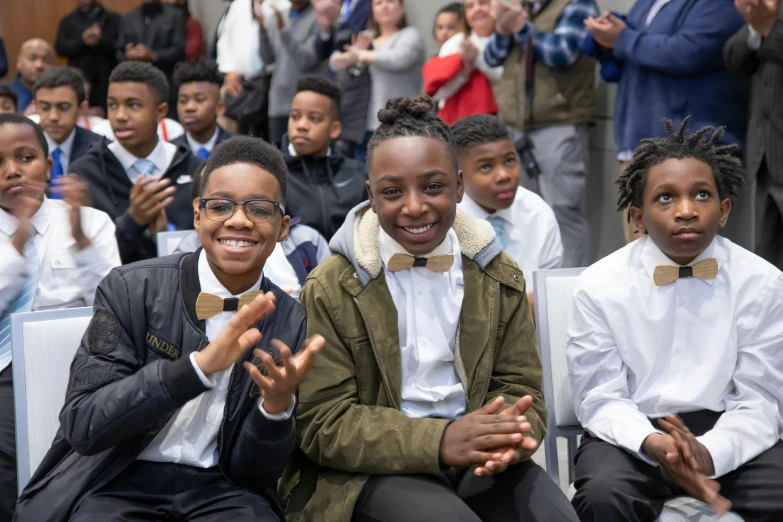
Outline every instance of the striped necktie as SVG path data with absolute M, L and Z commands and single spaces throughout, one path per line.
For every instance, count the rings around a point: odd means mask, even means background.
M 27 261 L 29 269 L 29 277 L 21 293 L 11 305 L 0 317 L 0 370 L 4 369 L 11 361 L 11 314 L 31 311 L 36 292 L 38 285 L 40 262 L 33 238 L 31 238 L 25 246 L 24 255 Z
M 486 220 L 491 224 L 496 234 L 496 239 L 500 245 L 503 250 L 505 250 L 507 246 L 504 224 L 503 218 L 496 216 L 489 216 Z

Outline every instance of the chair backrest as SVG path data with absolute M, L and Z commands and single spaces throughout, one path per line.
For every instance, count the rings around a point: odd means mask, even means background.
M 158 257 L 171 255 L 183 239 L 194 231 L 192 230 L 185 230 L 181 231 L 161 232 L 156 235 L 157 251 Z
M 537 338 L 542 358 L 545 400 L 550 420 L 550 427 L 559 428 L 580 426 L 574 409 L 565 351 L 567 340 L 566 332 L 572 301 L 573 289 L 579 276 L 585 268 L 540 271 L 534 274 L 534 284 L 537 324 Z
M 59 427 L 59 414 L 63 406 L 69 377 L 71 363 L 90 322 L 93 312 L 91 307 L 82 308 L 13 314 L 11 324 L 13 372 L 16 431 L 18 486 L 20 493 L 49 449 Z

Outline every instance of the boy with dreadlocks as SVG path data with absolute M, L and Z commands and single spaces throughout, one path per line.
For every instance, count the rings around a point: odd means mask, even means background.
M 566 351 L 576 414 L 586 432 L 576 456 L 576 494 L 572 502 L 583 522 L 650 521 L 658 518 L 668 498 L 685 494 L 703 501 L 719 514 L 732 508 L 748 522 L 783 520 L 783 445 L 778 438 L 782 428 L 780 408 L 783 377 L 783 274 L 769 263 L 716 234 L 726 223 L 745 176 L 741 163 L 732 153 L 733 146 L 715 146 L 724 130 L 707 127 L 690 134 L 686 119 L 678 130 L 666 119 L 668 137 L 644 140 L 618 182 L 620 188 L 619 211 L 630 207 L 630 217 L 645 236 L 585 270 L 576 285 Z
M 371 200 L 353 209 L 330 245 L 334 254 L 311 273 L 300 299 L 308 314 L 308 330 L 326 337 L 325 352 L 314 364 L 308 379 L 301 384 L 296 422 L 301 451 L 281 481 L 283 497 L 290 495 L 288 521 L 479 522 L 532 521 L 553 522 L 578 520 L 563 493 L 530 458 L 545 434 L 546 414 L 541 387 L 542 370 L 522 274 L 512 259 L 502 252 L 489 223 L 473 219 L 456 208 L 464 190 L 453 138 L 447 125 L 435 115 L 433 100 L 425 96 L 414 99 L 394 98 L 378 114 L 381 125 L 369 143 L 367 191 Z

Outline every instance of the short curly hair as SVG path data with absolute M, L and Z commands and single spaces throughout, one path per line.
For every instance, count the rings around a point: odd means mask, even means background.
M 728 198 L 735 204 L 741 190 L 745 185 L 745 171 L 741 161 L 734 153 L 736 144 L 718 146 L 717 143 L 724 134 L 724 127 L 717 127 L 706 126 L 693 133 L 688 130 L 689 116 L 683 120 L 677 131 L 671 119 L 663 119 L 668 136 L 661 138 L 652 138 L 644 139 L 634 153 L 632 160 L 616 181 L 619 189 L 618 212 L 633 206 L 640 208 L 643 203 L 643 193 L 650 169 L 670 159 L 680 159 L 691 158 L 709 165 L 712 169 L 720 200 Z
M 381 124 L 373 135 L 368 144 L 367 161 L 368 168 L 372 163 L 372 156 L 377 146 L 386 141 L 397 138 L 410 137 L 423 137 L 436 139 L 444 145 L 449 153 L 456 169 L 458 165 L 455 140 L 449 127 L 436 113 L 437 105 L 428 95 L 420 95 L 414 98 L 393 98 L 388 101 L 385 107 L 378 112 L 378 118 Z
M 157 104 L 169 101 L 169 86 L 165 74 L 159 69 L 149 63 L 136 61 L 126 61 L 114 68 L 109 78 L 109 83 L 122 83 L 129 82 L 146 84 L 152 92 Z
M 235 136 L 219 144 L 213 149 L 200 174 L 200 188 L 199 195 L 202 197 L 210 176 L 215 170 L 230 165 L 243 163 L 257 166 L 273 175 L 278 181 L 282 203 L 286 199 L 288 170 L 282 153 L 276 148 L 259 138 L 244 136 Z
M 307 91 L 313 92 L 329 98 L 333 103 L 333 115 L 335 120 L 339 119 L 341 108 L 341 99 L 342 93 L 339 87 L 333 82 L 323 76 L 311 75 L 301 77 L 297 82 L 296 87 L 296 93 Z
M 183 84 L 188 83 L 203 82 L 215 84 L 219 87 L 222 86 L 225 75 L 219 71 L 217 63 L 213 60 L 201 60 L 194 62 L 181 62 L 176 65 L 173 75 L 173 83 L 178 88 Z

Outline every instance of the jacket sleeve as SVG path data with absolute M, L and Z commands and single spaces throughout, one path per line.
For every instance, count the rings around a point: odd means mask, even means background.
M 259 52 L 262 60 L 265 65 L 273 64 L 276 60 L 275 52 L 272 37 L 270 37 L 269 31 L 277 31 L 277 29 L 268 28 L 266 33 L 261 33 L 259 41 Z
M 126 38 L 126 29 L 129 24 L 129 15 L 125 15 L 120 17 L 117 33 L 116 46 L 116 60 L 121 63 L 127 60 L 125 52 L 125 47 L 129 42 Z
M 464 79 L 457 89 L 443 89 L 456 79 L 460 78 L 463 67 L 461 55 L 457 54 L 453 54 L 445 57 L 436 56 L 427 61 L 422 69 L 422 74 L 424 81 L 424 92 L 431 96 L 439 94 L 436 99 L 447 99 L 459 90 L 468 81 Z M 440 92 L 444 90 L 448 92 Z
M 185 27 L 185 23 L 180 12 L 175 12 L 172 21 L 172 27 L 171 46 L 156 50 L 157 58 L 152 64 L 159 68 L 168 68 L 185 59 L 185 44 L 186 40 Z
M 425 44 L 418 30 L 412 27 L 402 29 L 399 41 L 391 48 L 388 44 L 376 52 L 376 61 L 375 66 L 386 71 L 397 72 L 404 72 L 410 69 L 416 64 L 422 62 L 425 54 Z
M 68 18 L 65 18 L 60 21 L 57 32 L 55 42 L 55 49 L 58 55 L 65 58 L 73 58 L 82 52 L 86 46 L 82 39 L 82 34 L 75 34 L 68 25 Z
M 496 351 L 493 373 L 490 379 L 490 385 L 485 404 L 500 396 L 504 398 L 506 406 L 510 406 L 523 397 L 529 395 L 533 397 L 533 404 L 525 415 L 532 427 L 530 434 L 540 445 L 546 433 L 547 415 L 542 386 L 542 366 L 535 335 L 535 328 L 525 290 L 516 308 L 512 313 L 499 340 L 499 347 Z M 536 450 L 519 452 L 523 460 L 529 459 Z
M 176 361 L 158 360 L 147 364 L 144 340 L 145 324 L 133 324 L 143 320 L 147 311 L 138 308 L 144 306 L 137 296 L 143 292 L 136 287 L 133 296 L 122 274 L 116 268 L 100 284 L 96 293 L 93 318 L 71 365 L 69 382 L 64 406 L 60 416 L 61 427 L 69 444 L 81 455 L 93 455 L 112 447 L 149 429 L 163 417 L 171 414 L 177 409 L 206 390 L 192 365 L 189 357 L 183 357 Z
M 729 72 L 734 75 L 741 76 L 752 76 L 758 68 L 760 62 L 758 58 L 757 51 L 750 48 L 748 44 L 749 32 L 749 26 L 746 25 L 725 43 L 724 50 L 724 62 Z
M 741 28 L 744 22 L 731 2 L 708 0 L 697 0 L 685 17 L 684 21 L 675 34 L 656 34 L 644 32 L 627 27 L 621 31 L 613 49 L 613 55 L 620 60 L 624 60 L 674 76 L 687 76 L 700 74 L 720 69 L 724 66 L 722 52 L 724 43 Z
M 319 334 L 326 338 L 324 348 L 314 360 L 310 373 L 300 388 L 300 400 L 297 410 L 297 432 L 303 452 L 314 462 L 320 465 L 344 471 L 377 475 L 388 474 L 440 474 L 439 453 L 440 441 L 449 421 L 441 419 L 412 419 L 394 408 L 361 404 L 358 395 L 356 379 L 357 369 L 350 349 L 338 328 L 339 310 L 332 302 L 320 281 L 311 277 L 306 284 L 300 299 L 308 313 L 308 335 Z
M 761 46 L 758 52 L 758 56 L 760 60 L 769 61 L 774 63 L 783 68 L 783 21 L 778 20 L 772 28 L 768 36 L 763 39 Z
M 293 414 L 287 420 L 272 420 L 263 414 L 256 403 L 251 412 L 246 418 L 238 440 L 231 451 L 228 474 L 238 485 L 256 490 L 275 485 L 281 476 L 295 445 L 295 423 Z M 306 334 L 306 320 L 300 324 L 295 346 L 303 346 Z
M 319 59 L 323 60 L 327 60 L 331 55 L 333 51 L 335 35 L 334 29 L 331 30 L 328 39 L 324 39 L 321 37 L 320 28 L 314 43 L 314 48 L 317 55 Z
M 116 45 L 119 33 L 119 29 L 121 17 L 115 13 L 107 13 L 102 29 L 101 39 L 98 45 L 98 49 L 107 56 L 115 56 Z
M 290 29 L 284 28 L 280 33 L 281 43 L 286 49 L 299 70 L 305 71 L 313 68 L 322 60 L 317 54 L 314 49 L 316 40 L 320 38 L 317 23 L 313 22 L 307 37 L 303 40 L 298 40 Z

